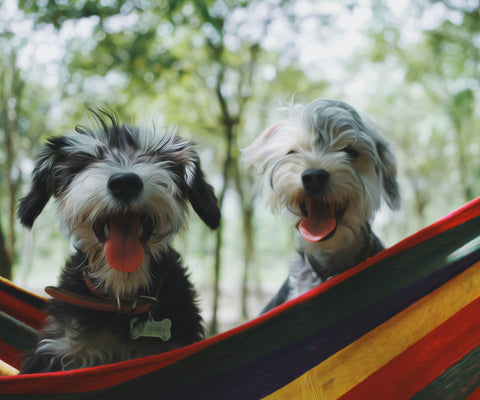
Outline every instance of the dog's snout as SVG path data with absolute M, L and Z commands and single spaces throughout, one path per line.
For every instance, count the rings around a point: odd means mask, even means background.
M 329 179 L 329 174 L 326 170 L 322 169 L 308 169 L 303 172 L 302 177 L 302 182 L 304 187 L 309 195 L 316 195 L 321 193 L 324 189 Z
M 136 197 L 142 192 L 143 188 L 143 183 L 141 178 L 137 175 L 133 173 L 118 173 L 111 176 L 108 181 L 108 187 L 113 196 L 120 200 L 127 201 L 133 200 Z

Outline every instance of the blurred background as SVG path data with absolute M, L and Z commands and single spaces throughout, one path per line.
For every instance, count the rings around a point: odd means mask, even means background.
M 0 6 L 0 273 L 27 289 L 41 294 L 45 285 L 54 284 L 70 248 L 56 225 L 54 203 L 49 204 L 30 232 L 20 226 L 15 217 L 18 201 L 28 190 L 35 156 L 48 136 L 62 134 L 85 122 L 87 107 L 104 107 L 119 113 L 121 121 L 137 123 L 152 119 L 165 128 L 175 122 L 181 135 L 195 140 L 208 179 L 214 186 L 222 208 L 223 222 L 218 232 L 209 232 L 192 211 L 187 229 L 173 243 L 182 254 L 200 294 L 200 303 L 211 335 L 255 317 L 285 279 L 290 261 L 294 258 L 294 233 L 281 216 L 273 216 L 258 196 L 255 184 L 240 161 L 240 151 L 281 114 L 278 109 L 292 102 L 305 104 L 318 97 L 335 98 L 349 103 L 379 124 L 396 149 L 403 203 L 401 211 L 394 213 L 383 207 L 378 213 L 373 227 L 388 247 L 480 195 L 480 9 L 478 0 L 390 0 L 386 1 L 366 0 L 100 0 L 2 0 Z

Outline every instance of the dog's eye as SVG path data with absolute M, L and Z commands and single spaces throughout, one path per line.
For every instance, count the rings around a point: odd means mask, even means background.
M 353 160 L 356 160 L 359 156 L 359 152 L 356 150 L 350 147 L 347 147 L 341 150 L 341 151 L 347 154 L 347 156 Z
M 290 150 L 287 154 L 288 155 L 295 154 L 298 152 L 294 150 Z

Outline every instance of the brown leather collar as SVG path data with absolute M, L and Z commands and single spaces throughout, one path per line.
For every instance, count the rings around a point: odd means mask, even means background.
M 52 297 L 70 304 L 81 307 L 101 311 L 112 312 L 126 314 L 141 314 L 149 311 L 150 307 L 158 302 L 156 297 L 146 296 L 141 295 L 133 300 L 123 300 L 118 297 L 115 298 L 103 295 L 99 289 L 95 287 L 87 275 L 83 270 L 83 276 L 86 284 L 95 297 L 84 296 L 59 287 L 49 286 L 45 287 L 45 292 Z
M 114 300 L 106 300 L 99 298 L 92 298 L 75 293 L 59 287 L 47 286 L 44 291 L 52 297 L 70 304 L 85 308 L 101 311 L 129 314 L 141 314 L 147 312 L 153 304 L 158 303 L 155 298 L 147 296 L 140 296 L 132 301 L 127 301 L 117 298 Z

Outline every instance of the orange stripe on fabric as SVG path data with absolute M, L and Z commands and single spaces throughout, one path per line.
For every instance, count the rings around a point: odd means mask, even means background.
M 284 387 L 264 398 L 270 400 L 287 400 L 296 398 L 309 399 L 337 399 L 374 373 L 389 362 L 480 296 L 480 261 L 442 286 L 346 347 Z

